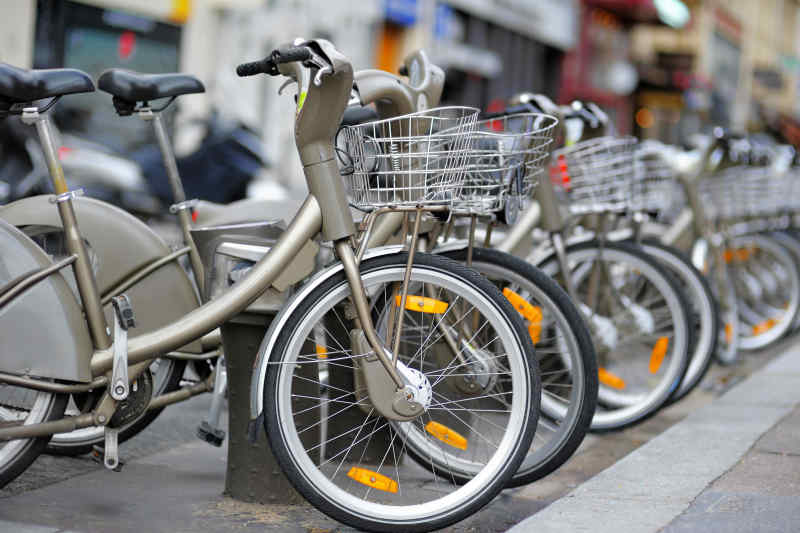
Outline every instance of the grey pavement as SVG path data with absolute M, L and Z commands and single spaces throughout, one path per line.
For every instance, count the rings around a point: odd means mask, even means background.
M 515 533 L 527 532 L 574 531 L 645 533 L 661 531 L 672 533 L 695 531 L 745 532 L 758 531 L 791 532 L 800 530 L 800 355 L 800 346 L 793 346 L 765 367 L 727 392 L 556 501 L 511 529 Z
M 446 531 L 453 533 L 504 531 L 522 521 L 519 531 L 529 531 L 528 520 L 540 520 L 555 512 L 567 512 L 551 524 L 560 532 L 580 529 L 566 518 L 579 510 L 591 516 L 591 531 L 597 531 L 611 509 L 634 518 L 636 506 L 652 531 L 667 526 L 677 531 L 706 530 L 704 522 L 719 517 L 736 525 L 736 517 L 725 514 L 749 501 L 761 506 L 766 524 L 797 519 L 797 512 L 767 517 L 781 505 L 798 508 L 788 488 L 770 498 L 754 499 L 760 492 L 735 492 L 730 488 L 737 479 L 750 479 L 747 469 L 724 485 L 711 484 L 717 477 L 721 483 L 727 470 L 739 461 L 753 471 L 765 462 L 750 462 L 748 450 L 758 438 L 759 455 L 780 454 L 785 447 L 798 445 L 800 415 L 784 418 L 795 426 L 774 425 L 791 410 L 789 398 L 798 399 L 800 372 L 792 360 L 800 360 L 800 349 L 794 348 L 759 373 L 746 377 L 798 340 L 788 340 L 771 352 L 748 356 L 736 367 L 715 368 L 697 391 L 644 423 L 617 433 L 589 436 L 573 458 L 557 472 L 534 484 L 504 492 L 482 511 Z M 225 531 L 352 532 L 307 505 L 258 505 L 239 502 L 223 496 L 226 448 L 215 449 L 195 439 L 194 430 L 207 409 L 209 397 L 200 397 L 167 409 L 151 427 L 121 447 L 128 462 L 121 474 L 108 472 L 87 458 L 41 457 L 29 470 L 0 492 L 0 532 L 42 533 L 65 532 L 221 532 Z M 575 499 L 599 483 L 606 498 Z M 762 483 L 791 478 L 789 461 L 778 468 L 786 477 L 766 476 Z M 714 477 L 694 479 L 688 486 L 682 477 L 692 478 L 692 472 Z M 690 460 L 692 450 L 706 456 L 706 460 Z

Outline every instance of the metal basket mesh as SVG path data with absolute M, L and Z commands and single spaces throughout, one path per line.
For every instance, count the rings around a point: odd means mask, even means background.
M 487 215 L 501 210 L 509 197 L 529 199 L 545 163 L 549 156 L 555 127 L 558 122 L 555 117 L 538 113 L 519 113 L 482 121 L 477 123 L 477 130 L 473 136 L 472 147 L 460 193 L 452 205 L 453 213 Z
M 465 176 L 465 168 L 469 158 L 478 109 L 466 107 L 442 107 L 384 120 L 341 128 L 337 141 L 337 152 L 352 205 L 367 210 L 388 206 L 449 205 L 457 195 Z
M 685 194 L 677 181 L 677 177 L 673 168 L 660 152 L 648 149 L 645 143 L 641 143 L 635 152 L 635 171 L 631 195 L 631 209 L 637 211 L 645 211 L 653 213 L 660 213 L 681 208 L 685 203 Z
M 797 177 L 793 171 L 777 176 L 770 167 L 735 166 L 726 169 L 702 180 L 698 185 L 699 195 L 706 215 L 709 219 L 726 221 L 746 217 L 764 217 L 796 210 Z
M 618 137 L 604 136 L 580 142 L 554 152 L 550 170 L 552 180 L 559 198 L 568 205 L 571 212 L 575 215 L 608 212 L 620 212 L 630 208 L 634 175 L 634 167 L 636 139 L 632 137 Z

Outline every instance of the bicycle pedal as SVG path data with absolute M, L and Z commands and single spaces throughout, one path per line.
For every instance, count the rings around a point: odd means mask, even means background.
M 105 465 L 104 459 L 105 453 L 104 448 L 99 445 L 94 445 L 92 450 L 90 453 L 90 459 L 95 462 L 99 464 Z M 120 473 L 125 463 L 123 461 L 117 460 L 117 465 L 112 471 Z
M 214 428 L 204 420 L 197 429 L 196 435 L 202 440 L 216 447 L 220 447 L 224 441 L 226 434 L 223 430 Z

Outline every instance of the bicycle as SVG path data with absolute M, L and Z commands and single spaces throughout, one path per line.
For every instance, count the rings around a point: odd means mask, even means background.
M 511 110 L 519 112 L 537 110 L 555 114 L 562 120 L 578 120 L 584 125 L 582 134 L 589 138 L 554 151 L 550 179 L 541 180 L 535 196 L 537 203 L 525 211 L 496 248 L 505 251 L 520 250 L 538 224 L 547 234 L 546 240 L 522 252 L 528 261 L 558 279 L 580 308 L 590 327 L 598 356 L 600 391 L 592 429 L 600 431 L 623 428 L 651 416 L 672 397 L 685 376 L 693 332 L 689 325 L 689 305 L 673 276 L 635 244 L 616 241 L 608 231 L 607 222 L 617 213 L 625 212 L 630 205 L 634 172 L 634 140 L 601 136 L 600 110 L 588 111 L 594 106 L 558 107 L 541 95 L 520 95 Z M 585 221 L 590 229 L 577 238 L 564 238 L 578 221 Z M 619 348 L 629 347 L 628 357 L 619 358 Z
M 6 113 L 16 114 L 37 127 L 49 165 L 70 257 L 54 264 L 22 233 L 2 222 L 4 255 L 15 259 L 0 296 L 4 316 L 0 324 L 5 339 L 20 339 L 12 333 L 25 322 L 18 314 L 33 307 L 52 321 L 52 310 L 64 309 L 64 330 L 71 331 L 74 351 L 66 352 L 62 364 L 55 365 L 49 352 L 27 352 L 25 362 L 13 355 L 3 358 L 0 382 L 34 394 L 28 409 L 16 400 L 17 418 L 0 430 L 0 440 L 8 442 L 0 452 L 0 480 L 5 484 L 31 464 L 51 434 L 94 425 L 105 425 L 105 465 L 113 469 L 117 463 L 115 417 L 122 401 L 128 414 L 142 409 L 148 398 L 148 361 L 199 337 L 249 305 L 289 267 L 294 256 L 317 234 L 333 242 L 339 261 L 317 274 L 288 302 L 289 324 L 276 338 L 265 371 L 254 376 L 264 405 L 265 428 L 276 458 L 297 490 L 324 513 L 356 527 L 375 530 L 430 530 L 461 520 L 493 499 L 516 470 L 530 446 L 537 420 L 540 386 L 533 348 L 517 314 L 496 288 L 475 273 L 441 257 L 394 248 L 377 250 L 357 258 L 350 241 L 355 231 L 335 158 L 334 137 L 353 83 L 352 65 L 326 40 L 310 40 L 281 47 L 263 60 L 238 66 L 239 75 L 284 75 L 298 83 L 296 139 L 310 194 L 291 223 L 266 256 L 259 260 L 248 274 L 224 294 L 169 324 L 127 340 L 133 312 L 123 297 L 115 300 L 114 333 L 107 328 L 90 262 L 75 219 L 72 192 L 67 189 L 55 152 L 45 111 L 61 96 L 95 89 L 87 75 L 75 70 L 23 71 L 4 65 L 0 69 L 0 89 Z M 463 485 L 453 484 L 454 476 L 424 476 L 432 491 L 407 490 L 394 464 L 367 467 L 346 452 L 335 463 L 320 461 L 313 440 L 316 408 L 303 407 L 307 394 L 320 394 L 320 363 L 348 366 L 359 384 L 330 400 L 377 414 L 341 436 L 364 441 L 383 419 L 405 445 L 409 440 L 433 462 L 457 466 L 466 478 Z M 500 360 L 508 370 L 502 403 L 482 402 L 490 409 L 495 438 L 462 453 L 456 433 L 419 420 L 435 408 L 452 414 L 450 395 L 459 394 L 445 379 L 455 372 L 471 375 L 474 361 L 487 358 Z M 419 357 L 398 350 L 405 314 L 411 313 L 418 323 L 464 306 L 467 313 L 479 316 L 478 330 L 463 329 L 475 343 L 467 353 L 451 353 L 442 361 L 424 357 L 430 345 L 419 343 Z M 311 333 L 328 319 L 340 321 L 350 333 L 351 348 L 316 354 Z M 393 168 L 398 175 L 431 177 L 433 182 L 458 183 L 458 151 L 442 154 L 434 164 L 442 167 Z M 93 412 L 62 418 L 67 394 L 109 385 Z M 473 109 L 432 110 L 419 116 L 419 127 L 443 120 L 449 128 L 460 124 L 466 133 L 475 122 Z M 76 300 L 56 272 L 68 266 L 73 268 L 86 318 L 84 323 Z M 423 313 L 429 301 L 416 298 L 425 285 L 434 290 L 437 313 Z M 380 338 L 373 323 L 395 328 L 392 345 Z M 374 316 L 369 300 L 382 294 L 384 316 Z M 58 304 L 44 309 L 25 296 L 38 294 Z M 386 297 L 398 282 L 402 287 L 399 305 Z M 431 161 L 432 153 L 409 151 L 405 154 Z M 407 142 L 408 147 L 431 142 L 428 135 Z M 30 100 L 55 99 L 41 108 L 29 106 Z M 393 439 L 385 454 L 397 453 Z M 157 95 L 167 91 L 166 84 L 157 86 Z M 432 332 L 441 318 L 428 324 Z
M 594 351 L 588 329 L 579 311 L 560 287 L 536 268 L 509 254 L 477 246 L 474 241 L 474 228 L 479 218 L 490 223 L 510 216 L 529 198 L 548 155 L 556 119 L 540 113 L 526 113 L 480 122 L 475 138 L 478 145 L 470 157 L 465 180 L 446 216 L 425 218 L 416 213 L 412 221 L 395 212 L 372 212 L 361 223 L 368 247 L 381 246 L 399 233 L 401 239 L 418 240 L 421 249 L 452 258 L 475 269 L 495 283 L 523 317 L 536 350 L 540 367 L 547 367 L 543 374 L 542 414 L 534 444 L 508 486 L 520 486 L 544 477 L 569 459 L 583 440 L 595 409 L 597 394 L 597 375 Z M 353 173 L 353 156 L 346 149 L 354 128 L 372 140 L 372 158 L 391 158 L 391 140 L 382 136 L 383 131 L 397 130 L 405 117 L 383 118 L 363 107 L 380 102 L 386 114 L 413 108 L 415 102 L 407 97 L 412 88 L 387 72 L 370 71 L 369 91 L 359 91 L 351 115 L 361 117 L 341 133 L 339 164 L 348 172 Z M 468 241 L 447 241 L 447 235 L 458 218 L 470 219 L 473 230 Z M 380 199 L 391 204 L 402 188 L 396 187 Z M 364 195 L 359 182 L 354 183 L 356 207 Z M 356 75 L 356 86 L 363 86 Z M 422 79 L 437 77 L 422 75 Z

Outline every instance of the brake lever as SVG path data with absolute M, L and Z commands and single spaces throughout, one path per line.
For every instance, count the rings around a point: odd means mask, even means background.
M 277 92 L 279 96 L 280 95 L 282 94 L 285 88 L 294 83 L 298 83 L 292 78 L 288 78 L 279 88 Z

